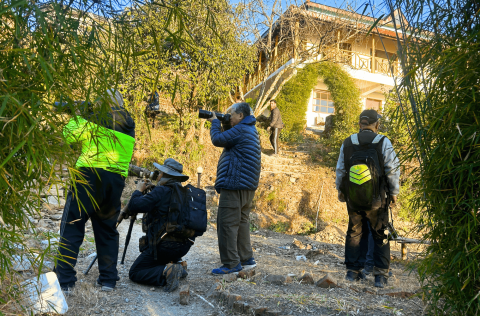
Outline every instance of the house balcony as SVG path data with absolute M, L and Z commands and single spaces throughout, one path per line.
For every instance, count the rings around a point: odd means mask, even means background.
M 368 56 L 363 53 L 354 51 L 332 48 L 326 48 L 321 51 L 316 58 L 312 58 L 309 62 L 328 60 L 335 62 L 344 64 L 356 70 L 361 70 L 376 74 L 381 74 L 390 77 L 398 77 L 402 75 L 402 71 L 398 61 L 392 61 L 388 59 L 374 56 Z M 266 79 L 274 76 L 276 71 L 290 63 L 292 63 L 293 54 L 285 53 L 273 59 L 270 65 L 270 70 L 267 74 L 265 62 L 262 64 L 260 70 L 250 75 L 245 78 L 244 93 L 250 91 Z
M 401 76 L 401 68 L 398 61 L 392 61 L 388 59 L 374 56 L 369 56 L 362 53 L 349 50 L 335 49 L 324 49 L 320 55 L 320 60 L 329 60 L 347 65 L 356 70 L 363 70 L 371 73 L 382 74 L 391 77 L 396 77 Z

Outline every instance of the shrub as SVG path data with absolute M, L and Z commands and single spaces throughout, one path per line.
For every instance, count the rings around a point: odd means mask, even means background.
M 341 66 L 330 62 L 322 62 L 318 68 L 318 74 L 322 77 L 332 96 L 335 108 L 335 113 L 333 123 L 333 131 L 319 140 L 325 146 L 326 150 L 324 157 L 327 163 L 334 165 L 339 155 L 341 146 L 344 140 L 352 134 L 358 131 L 358 118 L 361 112 L 360 91 L 356 86 L 354 81 L 347 72 L 343 70 Z
M 478 67 L 480 60 L 478 39 L 480 35 L 480 16 L 471 13 L 479 11 L 478 3 L 471 1 L 397 1 L 387 0 L 387 5 L 394 9 L 402 8 L 401 36 L 409 34 L 408 39 L 398 43 L 407 48 L 400 52 L 404 77 L 399 89 L 409 100 L 408 104 L 402 97 L 397 99 L 404 122 L 399 124 L 409 124 L 412 144 L 405 153 L 413 161 L 418 161 L 414 181 L 418 184 L 413 206 L 422 213 L 420 225 L 426 232 L 425 238 L 431 242 L 426 250 L 424 259 L 418 263 L 418 274 L 423 287 L 425 300 L 429 302 L 427 312 L 436 315 L 480 315 L 480 271 L 479 267 L 480 249 L 480 202 L 478 190 L 480 179 L 479 162 L 480 158 L 479 109 L 480 92 L 478 82 Z M 402 115 L 408 110 L 411 115 Z
M 285 233 L 288 229 L 289 227 L 289 223 L 287 222 L 277 221 L 279 222 L 272 223 L 269 228 L 269 230 L 280 233 Z
M 278 107 L 281 113 L 283 122 L 285 126 L 281 133 L 280 138 L 285 141 L 296 141 L 301 137 L 300 135 L 304 128 L 306 123 L 305 114 L 307 110 L 308 102 L 311 96 L 311 92 L 317 82 L 318 75 L 317 64 L 310 64 L 303 68 L 298 70 L 296 75 L 286 83 L 276 99 Z

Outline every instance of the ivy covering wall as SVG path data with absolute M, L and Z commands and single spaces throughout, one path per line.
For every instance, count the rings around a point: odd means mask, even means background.
M 282 140 L 293 141 L 299 138 L 302 131 L 306 123 L 306 119 L 305 115 L 312 90 L 317 83 L 318 75 L 318 64 L 310 64 L 303 68 L 298 70 L 296 75 L 286 83 L 276 99 L 278 107 L 281 113 L 283 122 L 285 126 L 280 136 Z
M 342 66 L 331 62 L 323 62 L 318 65 L 318 75 L 323 78 L 324 82 L 327 86 L 335 105 L 335 114 L 333 122 L 333 127 L 332 131 L 324 136 L 321 141 L 325 145 L 326 151 L 326 161 L 334 164 L 338 158 L 343 141 L 352 134 L 359 131 L 358 120 L 362 107 L 360 98 L 361 96 L 360 90 L 357 88 L 353 79 L 346 71 L 342 69 Z
M 282 140 L 292 141 L 297 140 L 306 125 L 306 118 L 305 114 L 307 111 L 312 89 L 316 86 L 318 79 L 322 77 L 332 96 L 335 106 L 335 113 L 334 128 L 328 139 L 324 140 L 325 144 L 329 147 L 329 156 L 338 157 L 338 153 L 343 140 L 358 129 L 358 118 L 361 110 L 360 95 L 360 91 L 356 86 L 354 81 L 346 71 L 339 65 L 332 62 L 325 61 L 320 63 L 310 64 L 303 68 L 298 70 L 297 74 L 290 80 L 285 85 L 276 100 L 277 105 L 280 110 L 285 127 L 282 131 L 281 136 Z

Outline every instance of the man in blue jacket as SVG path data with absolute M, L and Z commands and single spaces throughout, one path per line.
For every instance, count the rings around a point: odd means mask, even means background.
M 259 136 L 255 126 L 256 120 L 251 113 L 251 109 L 248 103 L 237 103 L 231 106 L 229 113 L 231 115 L 230 122 L 232 128 L 222 132 L 220 121 L 214 116 L 208 120 L 212 123 L 210 135 L 212 142 L 215 146 L 224 148 L 217 166 L 217 176 L 214 189 L 220 194 L 217 219 L 217 230 L 219 249 L 222 266 L 212 270 L 212 274 L 226 274 L 252 268 L 256 266 L 250 241 L 249 216 L 252 206 L 252 201 L 259 182 L 261 166 L 261 153 Z

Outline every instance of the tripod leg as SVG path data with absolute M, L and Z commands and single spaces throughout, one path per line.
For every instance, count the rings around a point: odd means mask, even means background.
M 88 267 L 84 272 L 84 275 L 87 275 L 90 270 L 96 261 L 98 257 L 98 255 L 96 255 L 91 262 Z

